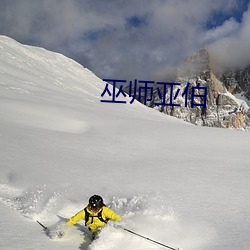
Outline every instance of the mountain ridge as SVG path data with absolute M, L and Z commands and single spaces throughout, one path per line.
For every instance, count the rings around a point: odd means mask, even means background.
M 250 94 L 250 66 L 240 71 L 220 71 L 210 53 L 208 49 L 201 49 L 201 50 L 193 54 L 177 67 L 176 72 L 176 77 L 173 86 L 167 87 L 166 95 L 167 105 L 160 106 L 155 104 L 158 103 L 163 102 L 158 91 L 154 85 L 153 98 L 147 96 L 147 106 L 154 108 L 168 115 L 176 117 L 196 125 L 248 130 L 250 126 L 250 110 L 248 106 Z M 192 101 L 192 94 L 190 91 L 191 88 L 197 88 L 197 86 L 207 89 L 206 101 L 195 97 Z M 184 94 L 188 85 L 188 101 L 186 101 Z M 170 106 L 172 98 L 176 96 L 174 105 Z M 198 95 L 202 95 L 202 91 L 198 90 L 196 94 Z M 165 95 L 162 87 L 161 89 L 161 95 Z M 203 104 L 206 102 L 206 108 L 202 107 L 202 102 Z M 124 90 L 129 93 L 128 87 Z M 139 91 L 139 87 L 137 86 L 137 94 Z M 140 95 L 144 98 L 145 93 Z M 237 93 L 237 97 L 233 95 Z M 177 96 L 178 93 L 183 93 Z M 138 100 L 138 95 L 136 99 Z
M 234 76 L 238 76 L 232 71 L 221 71 L 213 64 L 214 59 L 208 49 L 202 49 L 186 59 L 186 60 L 178 69 L 176 83 L 184 77 L 186 77 L 193 82 L 194 78 L 198 82 L 204 80 L 203 84 L 207 87 L 208 91 L 206 113 L 202 125 L 209 126 L 242 129 L 248 129 L 250 124 L 250 109 L 245 101 L 234 96 L 235 93 L 242 94 L 242 96 L 247 97 L 246 93 L 248 93 L 250 86 L 250 82 L 243 84 L 245 85 L 239 83 L 243 81 L 239 77 L 233 81 L 235 84 L 234 88 L 230 90 L 231 85 L 226 83 L 230 79 L 226 76 L 230 75 L 231 82 Z M 240 87 L 244 85 L 244 88 Z M 197 119 L 200 119 L 198 115 Z

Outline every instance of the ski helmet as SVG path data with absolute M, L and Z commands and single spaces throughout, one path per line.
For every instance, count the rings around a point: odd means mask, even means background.
M 98 210 L 103 207 L 104 204 L 103 201 L 102 197 L 98 195 L 95 195 L 91 196 L 89 200 L 89 204 L 90 208 L 94 210 Z

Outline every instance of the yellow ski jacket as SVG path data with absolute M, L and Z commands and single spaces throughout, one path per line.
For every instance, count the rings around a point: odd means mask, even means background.
M 89 214 L 89 216 L 88 221 L 85 221 L 86 224 L 92 233 L 95 233 L 107 223 L 103 222 L 109 220 L 121 222 L 121 217 L 112 210 L 109 208 L 105 206 L 103 206 L 99 211 L 95 212 L 91 211 L 88 207 L 85 208 Z M 81 220 L 85 220 L 85 210 L 83 209 L 73 216 L 67 221 L 67 224 L 69 224 L 73 225 L 80 221 Z M 104 220 L 104 221 L 100 220 L 98 217 L 98 214 L 99 216 L 101 211 L 101 218 Z

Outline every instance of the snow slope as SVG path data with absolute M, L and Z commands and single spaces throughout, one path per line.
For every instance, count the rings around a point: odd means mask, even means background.
M 50 239 L 36 222 L 38 220 L 53 228 L 59 220 L 58 215 L 67 218 L 79 211 L 87 204 L 89 196 L 96 193 L 102 195 L 107 205 L 113 209 L 123 217 L 122 226 L 172 247 L 180 247 L 186 250 L 233 250 L 237 249 L 246 250 L 250 249 L 250 200 L 250 159 L 249 154 L 250 136 L 248 132 L 198 127 L 164 115 L 137 102 L 122 104 L 100 102 L 105 83 L 91 72 L 75 62 L 61 55 L 39 48 L 22 45 L 7 37 L 0 36 L 0 196 L 1 225 L 0 249 L 79 249 L 102 250 L 106 249 L 137 250 L 163 249 L 161 247 L 109 225 L 103 230 L 98 240 L 91 244 L 84 234 L 85 229 L 83 223 L 68 230 L 63 239 Z

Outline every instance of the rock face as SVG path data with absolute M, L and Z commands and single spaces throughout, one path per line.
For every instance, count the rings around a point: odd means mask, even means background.
M 243 69 L 239 69 L 229 70 L 221 74 L 218 74 L 218 79 L 224 83 L 228 91 L 233 94 L 240 94 L 247 99 L 250 100 L 250 64 L 249 66 Z
M 210 58 L 208 50 L 203 49 L 189 58 L 179 67 L 177 75 L 176 81 L 186 85 L 188 81 L 194 86 L 200 83 L 200 85 L 207 88 L 207 92 L 206 109 L 204 110 L 198 106 L 192 109 L 189 104 L 184 113 L 184 120 L 192 123 L 206 126 L 219 127 L 243 129 L 247 129 L 250 125 L 249 108 L 246 102 L 237 98 L 232 94 L 237 93 L 246 93 L 245 98 L 250 89 L 247 90 L 247 85 L 249 87 L 249 74 L 245 71 L 230 72 L 218 74 L 212 70 L 212 65 L 210 65 Z
M 197 53 L 186 59 L 184 63 L 179 66 L 177 70 L 177 76 L 174 85 L 170 85 L 165 88 L 165 93 L 163 87 L 159 87 L 154 86 L 153 97 L 147 96 L 147 105 L 169 115 L 179 118 L 191 123 L 204 126 L 243 129 L 250 129 L 250 109 L 245 101 L 237 98 L 232 94 L 241 94 L 246 100 L 250 100 L 250 67 L 243 70 L 237 70 L 220 73 L 215 72 L 212 68 L 209 52 L 204 48 Z M 172 104 L 174 105 L 159 105 L 159 103 Z M 166 100 L 162 99 L 165 94 Z M 205 87 L 207 91 L 205 96 Z

